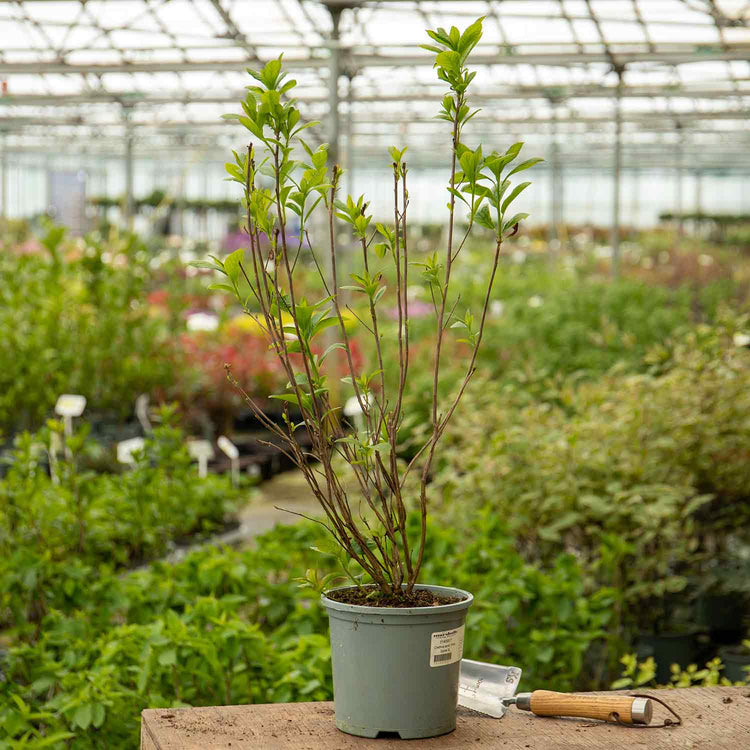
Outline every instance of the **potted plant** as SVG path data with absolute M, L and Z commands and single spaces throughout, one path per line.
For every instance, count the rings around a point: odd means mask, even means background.
M 696 620 L 708 630 L 713 644 L 726 646 L 737 643 L 747 631 L 748 600 L 750 592 L 750 566 L 747 560 L 726 550 L 719 550 L 699 569 L 696 582 L 697 595 L 696 602 Z
M 438 117 L 447 122 L 452 136 L 447 186 L 447 247 L 426 257 L 415 257 L 409 244 L 406 148 L 390 148 L 394 207 L 392 223 L 374 223 L 363 196 L 339 198 L 340 168 L 327 165 L 327 145 L 312 149 L 301 134 L 316 123 L 304 122 L 293 100 L 285 98 L 296 84 L 283 73 L 281 57 L 266 64 L 261 72 L 249 71 L 255 80 L 242 104 L 243 114 L 230 115 L 251 131 L 252 143 L 226 166 L 231 179 L 243 187 L 249 249 L 198 264 L 227 276 L 215 287 L 232 292 L 261 326 L 288 379 L 287 392 L 273 395 L 287 406 L 282 426 L 268 419 L 249 393 L 242 394 L 259 420 L 280 439 L 284 453 L 301 469 L 323 512 L 322 522 L 344 554 L 359 566 L 370 583 L 328 590 L 321 596 L 330 618 L 337 727 L 362 737 L 387 732 L 410 738 L 434 736 L 454 730 L 464 622 L 473 595 L 459 589 L 418 583 L 427 535 L 428 488 L 436 447 L 473 374 L 504 241 L 528 214 L 508 212 L 511 204 L 530 182 L 511 185 L 511 177 L 542 160 L 536 158 L 516 163 L 523 144 L 515 143 L 503 153 L 467 147 L 463 139 L 464 126 L 478 113 L 469 108 L 467 93 L 475 74 L 466 68 L 467 58 L 482 36 L 482 18 L 464 29 L 428 31 L 438 77 L 448 88 Z M 433 302 L 435 328 L 430 433 L 408 463 L 399 459 L 399 430 L 404 419 L 404 394 L 411 369 L 408 285 L 413 283 L 416 266 Z M 451 276 L 477 223 L 491 234 L 487 267 L 476 270 L 486 279 L 479 311 L 459 310 L 460 301 L 451 294 Z M 466 347 L 466 374 L 449 401 L 441 403 L 439 389 L 444 340 L 457 328 Z M 358 328 L 372 337 L 375 361 L 371 369 L 357 369 L 352 356 L 352 338 L 345 321 L 349 298 L 362 300 Z M 337 218 L 352 227 L 361 264 L 345 286 L 340 278 L 335 226 Z M 413 471 L 419 477 L 417 534 L 408 535 L 405 480 Z M 304 263 L 318 271 L 321 297 L 308 302 L 295 283 Z M 327 238 L 322 252 L 310 238 L 311 216 L 318 207 L 326 212 Z M 379 306 L 388 289 L 398 315 L 393 336 L 385 337 Z M 339 404 L 354 397 L 361 413 L 359 430 L 346 429 Z M 346 361 L 345 392 L 334 396 L 339 385 L 331 380 L 336 355 Z M 355 480 L 355 493 L 346 487 L 338 467 L 341 460 L 350 466 Z M 383 365 L 385 347 L 394 347 L 398 370 L 388 373 Z M 467 229 L 458 231 L 459 207 L 466 211 Z M 309 449 L 301 449 L 295 434 L 305 433 Z M 297 231 L 293 243 L 287 230 L 293 219 Z M 288 406 L 302 416 L 291 418 Z
M 740 643 L 720 648 L 718 652 L 719 657 L 724 665 L 724 669 L 723 676 L 733 682 L 741 682 L 746 684 L 750 679 L 750 640 L 745 639 Z

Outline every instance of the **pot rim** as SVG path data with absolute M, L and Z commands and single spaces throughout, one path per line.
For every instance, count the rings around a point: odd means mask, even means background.
M 321 602 L 326 609 L 357 614 L 386 614 L 390 616 L 407 615 L 424 615 L 432 613 L 439 615 L 468 609 L 473 603 L 473 595 L 469 592 L 459 588 L 424 584 L 415 584 L 415 589 L 432 591 L 434 593 L 450 596 L 464 596 L 461 601 L 443 605 L 416 607 L 381 607 L 349 604 L 332 600 L 326 595 L 331 592 L 357 588 L 356 586 L 343 586 L 334 588 L 321 594 Z

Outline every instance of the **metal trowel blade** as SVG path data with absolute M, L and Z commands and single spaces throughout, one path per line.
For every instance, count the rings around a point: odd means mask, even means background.
M 458 704 L 496 718 L 502 718 L 507 710 L 507 706 L 503 701 L 515 695 L 522 673 L 521 668 L 496 665 L 466 659 L 462 659 L 460 665 L 460 672 L 458 696 Z

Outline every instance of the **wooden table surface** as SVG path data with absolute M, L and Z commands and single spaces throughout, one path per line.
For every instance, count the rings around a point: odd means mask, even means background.
M 671 705 L 684 720 L 681 726 L 659 729 L 637 729 L 579 719 L 562 719 L 537 717 L 511 707 L 501 721 L 459 707 L 457 729 L 448 735 L 424 740 L 365 739 L 346 735 L 335 728 L 333 703 L 274 704 L 178 709 L 149 709 L 142 712 L 141 750 L 389 750 L 411 748 L 434 750 L 466 748 L 508 748 L 514 750 L 615 750 L 634 748 L 640 750 L 750 750 L 750 687 L 717 687 L 651 691 L 638 691 L 657 695 Z M 668 713 L 656 703 L 653 723 L 659 723 Z

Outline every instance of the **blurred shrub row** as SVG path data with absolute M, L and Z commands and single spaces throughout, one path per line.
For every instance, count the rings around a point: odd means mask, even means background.
M 206 547 L 173 565 L 158 563 L 146 570 L 119 577 L 77 557 L 57 564 L 56 595 L 36 627 L 20 627 L 9 650 L 0 661 L 0 727 L 14 747 L 35 746 L 41 736 L 60 739 L 48 745 L 64 747 L 63 737 L 75 738 L 76 748 L 129 747 L 137 743 L 139 711 L 148 707 L 330 699 L 332 694 L 327 620 L 314 592 L 300 590 L 295 580 L 311 565 L 336 570 L 333 557 L 321 557 L 309 548 L 326 545 L 320 526 L 305 524 L 290 528 L 280 527 L 258 539 L 256 548 L 241 551 Z M 502 524 L 485 517 L 477 520 L 470 543 L 453 529 L 434 524 L 426 579 L 445 580 L 473 591 L 477 599 L 465 647 L 466 656 L 522 663 L 529 682 L 567 690 L 575 685 L 590 642 L 603 637 L 614 595 L 607 589 L 585 597 L 585 576 L 572 555 L 562 555 L 544 568 L 522 562 Z
M 645 374 L 627 374 L 620 365 L 590 382 L 550 379 L 543 400 L 530 399 L 524 389 L 480 379 L 468 391 L 462 414 L 448 429 L 440 456 L 442 465 L 435 477 L 433 496 L 440 506 L 435 512 L 459 528 L 477 513 L 502 517 L 524 560 L 545 566 L 564 549 L 577 556 L 592 591 L 607 585 L 617 593 L 610 635 L 630 644 L 636 631 L 673 630 L 677 620 L 692 621 L 694 614 L 683 607 L 707 566 L 726 569 L 747 554 L 750 528 L 750 350 L 732 343 L 738 325 L 744 329 L 748 321 L 729 318 L 714 326 L 701 326 L 674 341 L 657 346 L 644 358 Z M 748 597 L 750 576 L 736 580 L 735 594 Z M 669 593 L 681 592 L 672 608 Z
M 14 626 L 22 635 L 27 627 L 37 628 L 43 616 L 51 609 L 88 600 L 92 574 L 98 565 L 106 565 L 110 572 L 164 555 L 174 541 L 221 529 L 233 508 L 232 501 L 238 494 L 227 477 L 211 476 L 200 480 L 186 449 L 182 432 L 170 424 L 172 413 L 162 410 L 163 423 L 146 442 L 144 449 L 135 454 L 135 465 L 121 474 L 102 474 L 83 468 L 87 452 L 94 447 L 86 440 L 87 429 L 65 440 L 61 425 L 55 423 L 36 434 L 24 434 L 17 438 L 17 448 L 5 459 L 8 474 L 0 480 L 0 627 Z M 53 434 L 59 436 L 61 455 L 48 451 Z
M 433 519 L 423 579 L 471 589 L 476 599 L 466 636 L 466 657 L 523 665 L 525 688 L 603 688 L 620 673 L 619 658 L 633 647 L 638 632 L 671 629 L 678 619 L 692 620 L 691 599 L 720 587 L 738 600 L 745 598 L 750 575 L 725 576 L 730 563 L 743 571 L 750 512 L 750 351 L 733 343 L 736 334 L 748 333 L 748 319 L 720 308 L 734 290 L 734 277 L 690 272 L 721 265 L 703 260 L 681 265 L 655 241 L 628 269 L 633 278 L 605 283 L 596 257 L 552 264 L 540 259 L 506 263 L 490 311 L 484 358 L 442 447 L 431 489 Z M 275 529 L 250 550 L 200 549 L 175 565 L 157 563 L 137 573 L 127 568 L 165 553 L 180 538 L 220 527 L 235 495 L 223 478 L 198 479 L 182 448 L 183 438 L 166 417 L 133 469 L 115 476 L 86 470 L 93 449 L 84 432 L 66 442 L 71 457 L 45 465 L 45 451 L 60 424 L 18 439 L 0 486 L 0 747 L 130 747 L 137 742 L 139 712 L 143 707 L 325 699 L 331 694 L 327 625 L 314 593 L 296 587 L 309 568 L 336 572 L 336 557 L 309 549 L 328 549 L 318 525 Z M 224 379 L 222 363 L 229 362 L 240 382 L 261 399 L 285 384 L 250 319 L 235 320 L 233 308 L 173 259 L 155 264 L 156 256 L 134 237 L 95 238 L 72 244 L 51 226 L 39 245 L 0 254 L 0 348 L 0 429 L 7 435 L 41 425 L 61 391 L 86 394 L 90 410 L 121 420 L 142 391 L 159 399 L 178 396 L 184 413 L 197 425 L 206 416 L 223 432 L 241 403 Z M 428 322 L 430 300 L 420 286 L 413 291 L 411 422 L 404 429 L 407 457 L 424 433 L 433 331 Z M 462 378 L 463 344 L 448 343 L 443 389 L 450 392 Z M 459 280 L 462 306 L 479 313 L 475 277 L 484 265 L 476 249 L 474 271 Z M 197 311 L 217 314 L 219 331 L 188 331 L 185 315 Z M 679 684 L 717 679 L 716 666 L 675 673 Z M 637 685 L 654 677 L 630 658 L 624 678 Z M 670 266 L 677 276 L 657 275 Z

